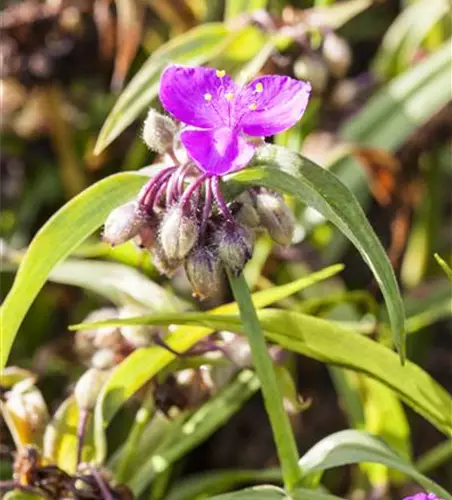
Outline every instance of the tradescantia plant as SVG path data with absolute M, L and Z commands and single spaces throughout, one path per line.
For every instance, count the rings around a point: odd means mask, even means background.
M 52 217 L 36 236 L 24 256 L 10 252 L 9 264 L 19 266 L 15 283 L 1 310 L 2 336 L 1 366 L 5 365 L 15 337 L 27 311 L 46 279 L 81 286 L 105 296 L 113 305 L 90 313 L 81 324 L 74 325 L 74 353 L 86 369 L 53 415 L 48 410 L 30 371 L 8 368 L 0 374 L 1 410 L 19 452 L 14 458 L 12 479 L 0 483 L 7 499 L 59 498 L 90 499 L 257 499 L 335 499 L 321 484 L 325 470 L 350 464 L 374 464 L 364 470 L 375 487 L 380 479 L 378 467 L 390 468 L 415 480 L 425 491 L 403 500 L 450 500 L 452 496 L 413 465 L 397 438 L 407 424 L 400 399 L 448 436 L 452 431 L 449 393 L 405 355 L 405 336 L 415 322 L 405 322 L 404 307 L 392 266 L 354 194 L 336 175 L 288 148 L 265 141 L 278 133 L 278 141 L 310 116 L 320 85 L 313 77 L 312 65 L 341 79 L 350 65 L 350 47 L 313 15 L 306 16 L 309 30 L 321 37 L 322 62 L 310 53 L 298 59 L 294 76 L 264 75 L 240 86 L 222 68 L 160 63 L 147 90 L 140 75 L 119 99 L 100 136 L 98 151 L 132 121 L 157 93 L 164 113 L 152 106 L 144 122 L 141 137 L 156 157 L 155 163 L 137 172 L 115 174 L 84 190 Z M 335 275 L 343 268 L 339 264 L 279 286 L 261 279 L 260 291 L 251 293 L 271 246 L 270 239 L 287 250 L 294 240 L 298 223 L 292 199 L 318 211 L 354 245 L 374 275 L 385 300 L 388 319 L 381 322 L 385 337 L 380 342 L 355 332 L 366 325 L 314 317 L 317 305 L 290 297 Z M 180 460 L 229 420 L 256 392 L 261 390 L 278 456 L 278 467 L 260 471 L 233 470 L 185 478 L 169 488 L 170 478 Z M 321 440 L 301 456 L 290 417 L 310 407 L 298 395 L 289 370 L 288 352 L 299 353 L 328 364 L 356 428 L 334 433 Z M 150 258 L 148 275 L 180 278 L 182 266 L 196 299 L 210 310 L 200 313 L 175 293 L 123 264 L 67 258 L 73 251 L 90 253 L 78 246 L 100 227 L 111 258 L 125 262 L 139 255 L 137 267 Z M 275 46 L 304 42 L 295 25 L 280 29 L 267 12 L 257 10 L 249 18 L 267 29 L 266 45 L 250 60 L 250 68 L 262 69 L 259 58 Z M 371 395 L 402 426 L 391 435 L 384 426 L 371 435 L 359 419 L 378 413 L 369 400 L 362 409 L 355 399 L 358 393 L 353 375 L 360 389 Z M 106 430 L 118 420 L 127 432 L 118 444 Z M 209 25 L 206 45 L 212 32 L 214 40 L 230 28 Z M 210 309 L 210 301 L 224 302 L 229 289 L 235 301 Z M 133 100 L 140 89 L 146 94 L 140 102 Z M 266 6 L 257 0 L 249 10 Z M 312 84 L 301 79 L 306 69 Z M 227 15 L 237 14 L 229 5 Z M 175 50 L 190 51 L 175 44 Z

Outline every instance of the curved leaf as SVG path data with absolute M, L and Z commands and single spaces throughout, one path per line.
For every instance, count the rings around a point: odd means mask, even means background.
M 404 402 L 442 431 L 448 435 L 452 435 L 452 417 L 449 411 L 452 405 L 452 397 L 427 373 L 414 363 L 407 361 L 404 366 L 400 365 L 394 352 L 380 344 L 343 327 L 334 322 L 309 316 L 296 312 L 274 309 L 258 310 L 258 315 L 262 328 L 269 339 L 288 349 L 327 363 L 340 366 L 364 373 L 381 382 L 396 392 Z M 184 351 L 202 338 L 212 330 L 228 330 L 243 334 L 244 330 L 239 316 L 233 315 L 198 313 L 182 313 L 145 316 L 119 321 L 99 322 L 96 326 L 132 324 L 165 325 L 173 324 L 186 325 L 196 325 L 198 328 L 187 328 L 175 331 L 165 339 L 175 350 Z M 161 349 L 161 355 L 155 354 L 154 360 L 160 364 L 156 372 L 174 358 Z M 78 329 L 95 326 L 89 325 L 77 325 L 72 329 Z M 146 360 L 142 350 L 134 353 Z M 122 389 L 117 379 L 118 392 Z
M 314 208 L 334 224 L 356 247 L 372 271 L 383 292 L 391 324 L 393 338 L 403 362 L 405 354 L 404 308 L 392 267 L 380 243 L 355 197 L 335 175 L 298 154 L 277 146 L 267 145 L 259 150 L 253 161 L 251 168 L 245 169 L 230 176 L 227 187 L 233 191 L 250 185 L 261 185 L 296 196 L 309 206 Z
M 129 356 L 115 369 L 107 382 L 98 399 L 95 410 L 95 418 L 97 459 L 100 464 L 106 456 L 106 447 L 104 431 L 118 410 L 134 393 L 175 358 L 169 351 L 155 346 L 136 350 Z M 317 282 L 330 277 L 342 270 L 343 265 L 336 265 L 322 270 L 288 284 L 261 291 L 252 295 L 253 303 L 257 308 L 264 307 L 283 299 Z M 184 342 L 177 345 L 176 350 L 183 352 L 207 335 L 213 332 L 211 328 L 178 328 L 167 338 L 171 338 L 177 333 Z M 236 303 L 230 303 L 217 308 L 212 312 L 219 313 L 230 313 L 239 311 Z
M 234 17 L 241 14 L 251 13 L 255 10 L 261 9 L 265 9 L 267 4 L 268 0 L 226 0 L 225 11 L 225 20 L 229 20 Z
M 312 447 L 300 460 L 299 465 L 305 473 L 312 473 L 349 464 L 368 462 L 380 463 L 408 475 L 429 491 L 434 493 L 446 500 L 452 500 L 452 496 L 447 493 L 444 489 L 422 474 L 411 464 L 398 456 L 382 441 L 363 431 L 351 430 L 344 430 L 331 435 L 325 438 Z
M 268 485 L 263 486 L 258 486 L 241 490 L 236 492 L 223 494 L 218 496 L 212 497 L 208 500 L 287 500 L 288 498 L 287 493 L 282 489 L 274 486 Z
M 206 439 L 221 426 L 242 407 L 245 402 L 259 389 L 259 381 L 256 375 L 250 370 L 244 370 L 238 374 L 236 378 L 202 406 L 171 436 L 171 441 L 162 449 L 158 449 L 149 457 L 143 458 L 140 465 L 128 483 L 135 495 L 139 496 L 155 477 L 166 470 L 178 460 Z
M 134 197 L 148 177 L 131 173 L 121 173 L 109 177 L 90 187 L 74 198 L 49 219 L 36 235 L 30 245 L 20 265 L 13 285 L 0 310 L 1 343 L 0 356 L 0 369 L 5 366 L 14 339 L 26 313 L 40 290 L 43 286 L 52 268 L 66 257 L 76 248 L 93 232 L 101 226 L 112 209 L 124 202 Z

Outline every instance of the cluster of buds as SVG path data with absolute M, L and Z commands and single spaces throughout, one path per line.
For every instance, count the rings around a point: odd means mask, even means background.
M 135 349 L 150 345 L 159 333 L 156 328 L 144 325 L 124 325 L 122 326 L 105 326 L 92 329 L 78 330 L 75 336 L 75 351 L 85 364 L 97 370 L 107 370 L 117 365 Z M 131 306 L 124 306 L 119 309 L 107 307 L 94 311 L 84 319 L 83 323 L 91 323 L 125 318 L 145 313 L 142 309 Z
M 152 176 L 142 189 L 137 198 L 113 210 L 105 222 L 103 239 L 114 247 L 132 239 L 142 248 L 152 253 L 154 263 L 161 273 L 171 277 L 180 266 L 184 266 L 195 295 L 202 299 L 211 296 L 221 289 L 224 278 L 223 268 L 227 268 L 235 275 L 239 275 L 252 255 L 256 232 L 265 229 L 278 244 L 287 245 L 291 243 L 294 229 L 294 217 L 282 196 L 263 188 L 251 188 L 228 204 L 220 190 L 220 176 L 202 173 L 199 169 L 178 146 L 178 128 L 172 120 L 151 110 L 145 123 L 144 140 L 152 150 L 165 154 L 165 166 Z

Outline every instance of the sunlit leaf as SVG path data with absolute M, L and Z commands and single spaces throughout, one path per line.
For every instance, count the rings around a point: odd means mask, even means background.
M 314 208 L 334 224 L 357 248 L 372 271 L 383 292 L 391 323 L 393 338 L 403 361 L 405 353 L 404 308 L 392 267 L 378 239 L 354 196 L 337 177 L 298 154 L 280 147 L 268 145 L 262 148 L 257 154 L 251 167 L 232 175 L 227 185 L 230 189 L 234 189 L 234 184 L 248 185 L 263 185 L 298 197 L 309 206 Z
M 79 420 L 79 408 L 73 396 L 70 396 L 61 404 L 47 428 L 44 436 L 43 447 L 43 456 L 69 474 L 73 474 L 76 470 L 77 448 L 78 442 L 77 431 L 77 427 Z M 84 439 L 82 457 L 83 461 L 88 462 L 92 460 L 95 454 L 94 447 L 92 421 L 89 419 Z
M 256 375 L 251 370 L 244 370 L 238 374 L 235 379 L 196 411 L 180 428 L 179 432 L 172 432 L 170 441 L 163 449 L 159 447 L 150 457 L 144 459 L 128 483 L 134 493 L 138 496 L 154 478 L 158 474 L 164 471 L 187 453 L 206 439 L 240 409 L 243 405 L 259 388 L 259 382 Z
M 380 344 L 341 326 L 333 322 L 290 311 L 274 309 L 258 310 L 259 321 L 269 339 L 288 349 L 324 362 L 344 367 L 364 373 L 381 382 L 396 392 L 403 401 L 447 435 L 452 435 L 452 421 L 449 409 L 452 404 L 452 397 L 430 375 L 417 365 L 409 361 L 403 366 L 398 362 L 397 354 Z M 101 322 L 96 325 L 115 324 L 136 324 L 163 325 L 176 324 L 194 325 L 205 328 L 188 328 L 173 332 L 165 339 L 175 350 L 184 351 L 210 332 L 206 328 L 243 333 L 243 325 L 237 315 L 197 313 L 182 313 L 146 316 L 119 321 Z M 159 365 L 156 371 L 160 369 L 172 359 L 171 355 L 162 352 L 161 356 L 155 355 L 155 360 Z M 119 391 L 123 389 L 118 379 L 116 383 Z M 89 325 L 77 325 L 74 329 L 85 328 Z M 113 388 L 113 392 L 110 404 L 115 401 Z M 145 359 L 144 355 L 141 360 L 135 359 L 137 364 Z
M 267 4 L 268 0 L 226 0 L 225 5 L 225 20 L 229 20 L 240 14 L 251 13 L 256 10 L 261 9 L 265 9 Z
M 133 198 L 142 186 L 147 177 L 131 173 L 120 173 L 105 179 L 87 189 L 74 198 L 49 219 L 36 235 L 29 247 L 20 265 L 13 285 L 0 310 L 1 339 L 0 360 L 0 368 L 5 366 L 14 339 L 26 313 L 42 287 L 53 267 L 64 259 L 92 233 L 102 225 L 111 210 L 122 203 Z
M 451 268 L 444 259 L 443 259 L 437 254 L 434 255 L 434 256 L 437 262 L 443 270 L 451 282 L 452 280 L 452 270 Z
M 313 473 L 349 464 L 367 462 L 380 463 L 399 471 L 405 473 L 429 491 L 434 493 L 446 500 L 451 500 L 452 498 L 444 489 L 422 474 L 411 464 L 397 455 L 382 441 L 363 431 L 345 430 L 328 436 L 313 446 L 300 460 L 300 466 L 305 474 Z
M 104 437 L 104 431 L 120 407 L 141 387 L 174 359 L 174 355 L 164 349 L 154 346 L 137 350 L 125 359 L 120 365 L 116 367 L 99 397 L 95 411 L 96 440 L 97 458 L 101 463 L 106 456 L 106 445 Z M 317 282 L 331 277 L 342 269 L 343 265 L 336 265 L 287 284 L 258 292 L 253 295 L 253 304 L 258 308 L 267 306 L 299 291 Z M 210 328 L 178 328 L 171 336 L 178 332 L 186 342 L 178 345 L 176 349 L 182 352 L 213 331 Z M 233 303 L 221 306 L 213 311 L 217 313 L 237 312 L 237 305 Z

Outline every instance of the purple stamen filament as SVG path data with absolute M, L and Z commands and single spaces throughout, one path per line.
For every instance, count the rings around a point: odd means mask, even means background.
M 219 209 L 227 220 L 232 221 L 234 219 L 232 214 L 227 206 L 222 193 L 219 186 L 219 177 L 215 175 L 212 179 L 212 188 L 214 197 Z

